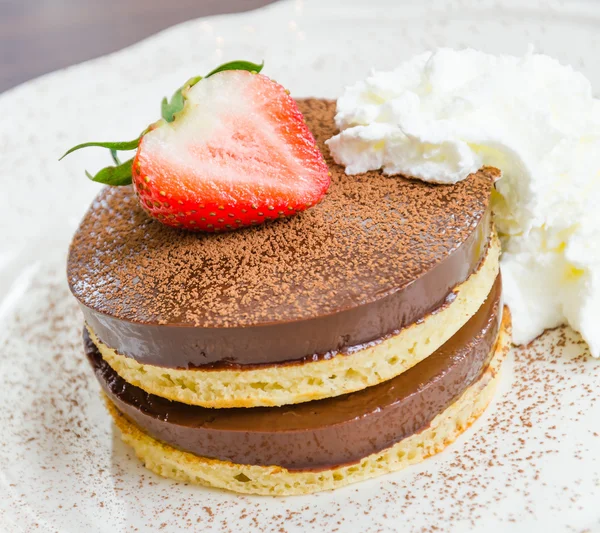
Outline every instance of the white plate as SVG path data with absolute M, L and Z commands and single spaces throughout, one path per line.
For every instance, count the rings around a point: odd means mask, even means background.
M 101 405 L 98 386 L 82 356 L 80 336 L 82 320 L 65 283 L 64 264 L 68 241 L 98 187 L 84 179 L 82 168 L 94 169 L 109 161 L 103 150 L 81 152 L 59 164 L 56 158 L 69 146 L 88 139 L 128 139 L 156 116 L 160 99 L 192 75 L 206 72 L 220 62 L 236 58 L 266 61 L 265 72 L 291 89 L 294 94 L 335 97 L 346 84 L 363 77 L 371 67 L 388 68 L 418 51 L 439 45 L 476 47 L 491 52 L 523 53 L 529 43 L 584 71 L 600 89 L 599 45 L 600 4 L 589 2 L 539 2 L 437 1 L 418 7 L 419 1 L 286 1 L 256 12 L 188 22 L 124 51 L 31 82 L 0 96 L 0 221 L 0 531 L 87 532 L 154 531 L 336 531 L 600 531 L 600 362 L 591 359 L 576 335 L 566 329 L 551 332 L 529 349 L 515 351 L 507 364 L 500 392 L 486 416 L 442 454 L 408 470 L 330 493 L 283 499 L 244 497 L 168 481 L 147 472 L 120 441 Z

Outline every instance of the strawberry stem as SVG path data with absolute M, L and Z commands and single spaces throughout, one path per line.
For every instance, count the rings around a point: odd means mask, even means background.
M 120 165 L 121 163 L 121 162 L 118 156 L 117 150 L 113 149 L 111 149 L 110 152 L 113 160 L 116 165 Z

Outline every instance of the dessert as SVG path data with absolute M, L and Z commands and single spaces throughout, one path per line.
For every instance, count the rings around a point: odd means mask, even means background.
M 264 164 L 280 165 L 281 158 L 253 167 L 253 153 L 230 143 L 225 156 L 211 148 L 214 137 L 196 135 L 196 126 L 177 122 L 191 111 L 171 116 L 179 140 L 173 144 L 194 157 L 181 180 L 180 162 L 165 164 L 164 152 L 153 148 L 149 162 L 136 169 L 152 131 L 143 135 L 135 159 L 129 163 L 134 187 L 104 188 L 92 205 L 73 238 L 68 261 L 68 282 L 84 313 L 84 349 L 106 396 L 107 406 L 123 436 L 149 468 L 165 476 L 241 492 L 263 494 L 299 494 L 332 488 L 404 467 L 443 449 L 484 410 L 492 395 L 501 362 L 510 342 L 510 316 L 502 307 L 498 242 L 491 219 L 490 196 L 499 171 L 488 166 L 477 170 L 458 183 L 442 187 L 403 177 L 389 179 L 376 170 L 352 177 L 333 161 L 324 143 L 335 135 L 335 102 L 313 99 L 296 102 L 317 142 L 314 150 L 306 136 L 306 168 L 299 155 L 276 182 L 276 193 L 264 186 Z M 272 222 L 230 232 L 238 226 L 190 224 L 194 214 L 183 211 L 181 227 L 213 233 L 195 233 L 171 227 L 180 219 L 153 210 L 143 193 L 146 177 L 183 184 L 198 205 L 203 194 L 213 199 L 224 174 L 228 177 L 222 212 L 242 206 L 250 191 L 262 194 L 257 203 L 285 194 L 286 201 L 309 188 L 313 199 Z M 294 126 L 296 113 L 282 112 L 262 136 L 276 147 L 290 117 Z M 213 76 L 221 85 L 258 75 L 234 71 Z M 329 188 L 325 197 L 318 150 L 327 164 Z M 223 164 L 214 184 L 202 169 L 214 167 L 216 158 Z M 166 186 L 152 190 L 164 191 L 169 210 L 178 195 Z M 208 90 L 201 80 L 191 90 Z M 192 97 L 182 108 L 198 104 Z
M 182 402 L 210 407 L 281 405 L 347 393 L 384 381 L 410 368 L 442 345 L 477 311 L 489 293 L 498 272 L 499 246 L 493 234 L 488 202 L 494 174 L 490 168 L 475 174 L 466 182 L 450 188 L 428 187 L 411 180 L 390 180 L 377 174 L 348 179 L 340 166 L 331 165 L 332 185 L 323 204 L 302 216 L 251 231 L 226 233 L 217 237 L 178 233 L 160 224 L 150 224 L 128 188 L 110 188 L 102 192 L 82 222 L 71 249 L 68 274 L 73 293 L 80 301 L 89 332 L 104 356 L 125 379 L 149 392 Z M 334 104 L 315 100 L 298 103 L 321 143 L 333 133 Z

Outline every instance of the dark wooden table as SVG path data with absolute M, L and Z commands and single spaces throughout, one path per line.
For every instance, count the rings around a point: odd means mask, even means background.
M 250 10 L 270 3 L 275 0 L 0 0 L 0 92 L 39 75 L 120 49 L 177 23 L 202 16 Z

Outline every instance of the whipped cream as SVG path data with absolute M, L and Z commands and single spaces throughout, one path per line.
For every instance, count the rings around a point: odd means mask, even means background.
M 593 355 L 600 358 L 600 100 L 593 98 L 590 82 L 581 74 L 547 56 L 530 52 L 522 57 L 488 55 L 474 50 L 440 49 L 434 52 L 421 54 L 389 72 L 373 72 L 367 79 L 347 88 L 337 103 L 336 123 L 341 132 L 327 142 L 334 158 L 352 175 L 380 168 L 387 175 L 402 174 L 437 183 L 454 184 L 485 165 L 497 167 L 503 172 L 492 197 L 495 222 L 504 247 L 501 262 L 505 299 L 513 315 L 513 339 L 516 344 L 528 343 L 546 329 L 567 323 L 582 334 Z

